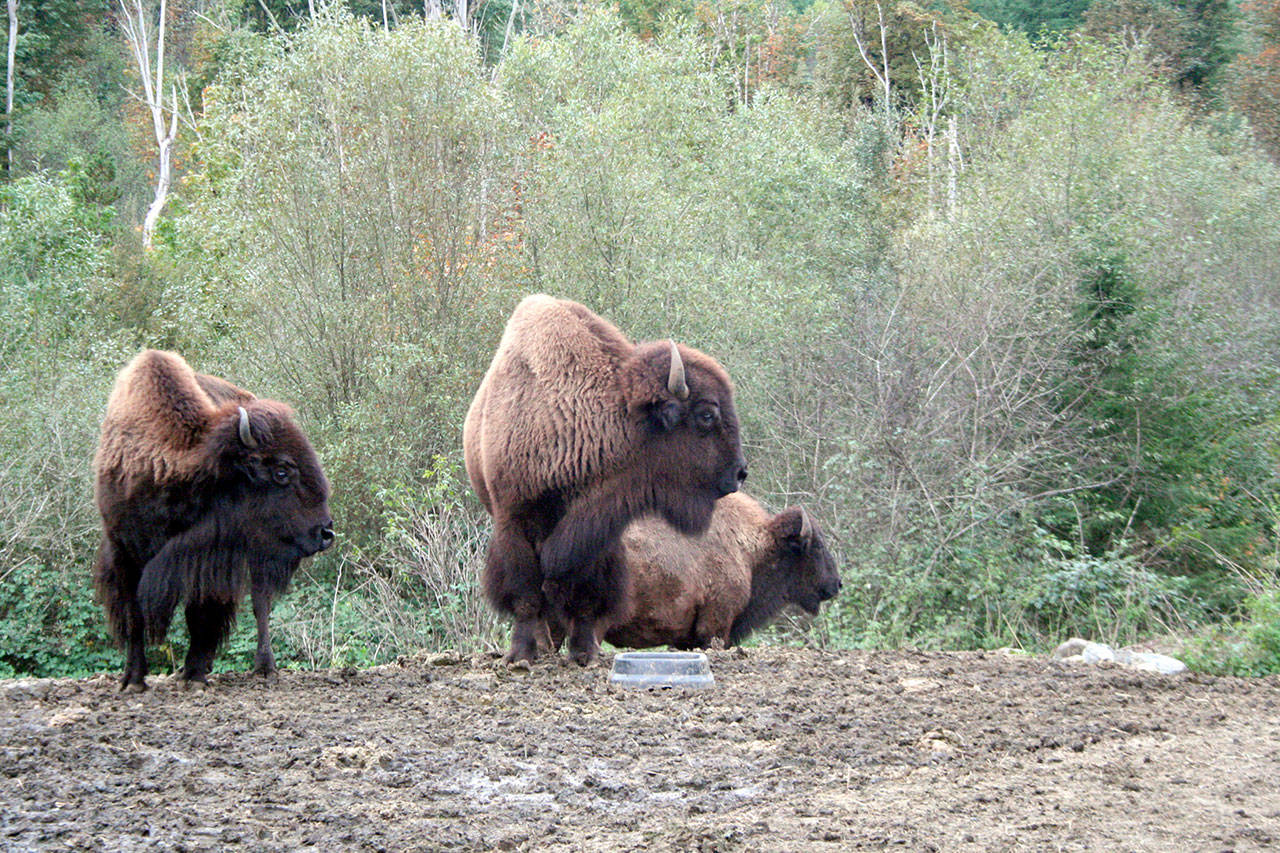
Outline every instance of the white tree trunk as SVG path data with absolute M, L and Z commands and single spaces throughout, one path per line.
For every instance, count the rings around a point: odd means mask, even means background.
M 886 131 L 891 131 L 891 94 L 891 84 L 885 19 L 880 1 L 876 0 L 875 4 L 878 15 L 878 22 L 880 29 L 882 71 L 871 59 L 862 38 L 863 34 L 861 25 L 853 10 L 849 12 L 856 46 L 864 63 L 873 74 L 883 89 L 882 101 Z
M 144 219 L 143 230 L 143 245 L 148 251 L 152 248 L 154 233 L 160 215 L 166 203 L 172 181 L 172 146 L 176 138 L 178 114 L 176 96 L 176 89 L 171 89 L 172 114 L 168 133 L 158 139 L 159 162 L 155 195 Z
M 143 98 L 151 114 L 158 153 L 158 163 L 155 195 L 144 219 L 143 228 L 143 247 L 148 250 L 152 248 L 155 228 L 168 196 L 172 180 L 172 147 L 177 135 L 178 123 L 176 86 L 170 85 L 170 120 L 165 124 L 164 79 L 165 31 L 167 7 L 166 0 L 160 0 L 159 18 L 155 39 L 155 67 L 152 71 L 152 47 L 142 0 L 119 0 L 123 20 L 122 29 L 138 67 L 143 86 Z
M 949 116 L 947 129 L 948 145 L 948 190 L 947 194 L 948 206 L 947 210 L 948 216 L 953 216 L 957 205 L 958 192 L 957 187 L 957 177 L 963 165 L 958 140 L 956 120 L 954 116 Z
M 18 0 L 7 0 L 8 19 L 9 27 L 8 35 L 7 68 L 5 146 L 6 152 L 5 171 L 10 172 L 12 165 L 12 139 L 13 127 L 12 118 L 14 103 L 15 82 L 14 81 L 16 52 L 16 42 L 18 26 Z

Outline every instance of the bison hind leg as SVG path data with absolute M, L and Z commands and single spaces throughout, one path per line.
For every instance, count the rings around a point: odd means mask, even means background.
M 540 618 L 517 618 L 512 631 L 511 645 L 503 661 L 510 664 L 535 661 L 542 651 L 549 648 L 550 642 L 545 621 Z
M 145 678 L 147 671 L 145 652 L 146 631 L 144 617 L 137 598 L 140 570 L 136 564 L 105 535 L 100 543 L 93 570 L 93 577 L 97 601 L 103 606 L 111 635 L 125 648 L 125 664 L 120 684 L 121 691 L 140 692 L 147 690 Z
M 546 602 L 542 590 L 541 568 L 532 545 L 513 525 L 496 521 L 482 576 L 482 583 L 486 597 L 495 610 L 515 617 L 510 648 L 504 659 L 508 663 L 537 660 L 541 645 L 548 645 L 544 615 Z

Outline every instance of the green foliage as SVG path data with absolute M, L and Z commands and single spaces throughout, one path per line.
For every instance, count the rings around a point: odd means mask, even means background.
M 1051 646 L 1070 633 L 1123 642 L 1245 614 L 1241 627 L 1204 635 L 1206 660 L 1221 640 L 1224 671 L 1265 670 L 1273 621 L 1280 368 L 1280 175 L 1227 120 L 1204 123 L 1169 93 L 1154 53 L 1072 37 L 1034 43 L 955 10 L 893 9 L 886 29 L 895 109 L 870 111 L 874 80 L 853 47 L 850 8 L 816 2 L 800 17 L 759 3 L 565 11 L 533 6 L 503 53 L 509 4 L 473 8 L 481 38 L 450 21 L 422 22 L 404 6 L 332 8 L 312 22 L 301 6 L 273 5 L 286 32 L 234 28 L 254 6 L 231 3 L 177 29 L 200 121 L 155 251 L 141 254 L 120 230 L 136 201 L 137 163 L 100 80 L 66 78 L 26 115 L 18 179 L 0 189 L 0 442 L 0 622 L 6 671 L 70 672 L 115 665 L 86 586 L 97 531 L 88 467 L 112 375 L 140 345 L 177 348 L 197 367 L 294 405 L 332 480 L 341 547 L 307 563 L 272 620 L 282 666 L 370 665 L 420 647 L 491 648 L 504 633 L 476 590 L 489 531 L 460 466 L 460 423 L 512 305 L 535 290 L 583 300 L 639 340 L 674 337 L 714 354 L 735 379 L 754 493 L 775 509 L 802 501 L 821 522 L 845 569 L 845 593 L 814 624 L 785 620 L 764 639 L 832 645 Z M 218 666 L 249 668 L 255 641 L 247 606 Z M 152 662 L 166 669 L 186 651 L 180 624 Z
M 1195 618 L 1191 581 L 1184 577 L 1167 577 L 1140 567 L 1132 554 L 1112 552 L 1096 557 L 1059 544 L 1057 550 L 1065 550 L 1066 556 L 1050 559 L 1044 569 L 1025 590 L 1028 619 L 1034 619 L 1039 635 L 1050 637 L 1085 636 L 1115 644 L 1133 642 L 1161 631 L 1178 620 Z
M 7 570 L 0 579 L 0 677 L 31 675 L 44 677 L 81 676 L 116 667 L 119 654 L 107 633 L 100 609 L 92 600 L 86 565 L 79 571 L 60 570 L 28 559 Z
M 22 89 L 36 95 L 48 93 L 66 76 L 70 76 L 95 59 L 98 24 L 107 18 L 110 5 L 106 0 L 23 0 L 18 9 L 19 35 L 16 47 L 16 68 Z
M 1068 31 L 1079 25 L 1086 11 L 1090 6 L 1090 0 L 978 0 L 971 5 L 974 11 L 999 24 L 1033 35 Z
M 102 668 L 113 655 L 88 585 L 88 570 L 95 546 L 88 462 L 112 367 L 120 353 L 106 337 L 92 340 L 96 317 L 93 307 L 107 256 L 100 231 L 104 208 L 85 198 L 73 175 L 54 177 L 37 175 L 20 178 L 0 188 L 0 354 L 7 367 L 0 377 L 0 443 L 7 451 L 0 465 L 0 649 L 0 672 L 51 675 L 81 674 Z
M 11 360 L 38 346 L 55 353 L 63 343 L 80 334 L 87 319 L 85 305 L 91 291 L 91 282 L 105 258 L 99 235 L 93 232 L 103 215 L 96 205 L 86 205 L 77 201 L 74 186 L 65 181 L 38 175 L 21 178 L 0 187 L 0 319 L 0 355 Z
M 1229 625 L 1216 627 L 1206 630 L 1185 645 L 1179 653 L 1190 668 L 1214 674 L 1250 677 L 1280 673 L 1280 591 L 1271 588 L 1248 597 L 1244 602 L 1245 617 Z

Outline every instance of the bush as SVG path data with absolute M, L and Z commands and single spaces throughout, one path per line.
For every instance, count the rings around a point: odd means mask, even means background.
M 1250 596 L 1244 600 L 1245 617 L 1226 626 L 1208 628 L 1184 646 L 1180 654 L 1190 668 L 1214 674 L 1242 676 L 1260 676 L 1280 673 L 1280 591 L 1273 588 Z

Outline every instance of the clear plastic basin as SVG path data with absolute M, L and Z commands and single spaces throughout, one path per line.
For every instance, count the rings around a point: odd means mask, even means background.
M 701 689 L 714 686 L 714 680 L 706 655 L 700 652 L 646 652 L 626 652 L 615 655 L 609 680 L 611 684 L 627 687 L 643 688 L 658 687 L 675 687 Z

